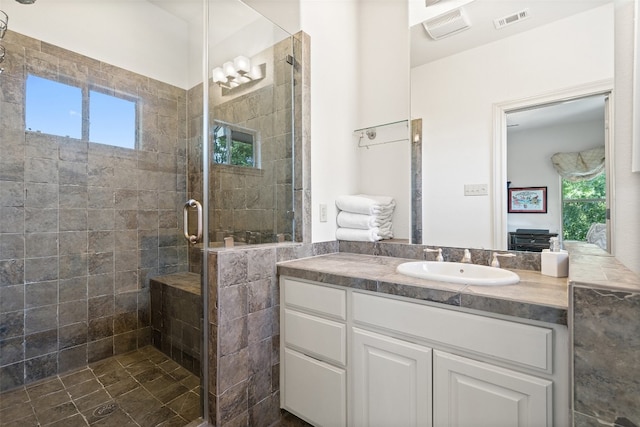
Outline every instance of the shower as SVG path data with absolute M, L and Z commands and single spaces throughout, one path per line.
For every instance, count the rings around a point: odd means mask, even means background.
M 1 93 L 14 93 L 13 104 L 1 103 L 0 128 L 13 137 L 1 139 L 3 164 L 24 165 L 24 171 L 1 181 L 13 190 L 0 192 L 2 254 L 0 258 L 0 324 L 0 421 L 26 425 L 34 416 L 52 422 L 38 392 L 45 383 L 47 394 L 70 395 L 70 400 L 94 396 L 86 410 L 69 401 L 51 400 L 58 416 L 89 423 L 97 417 L 132 420 L 156 425 L 169 419 L 187 424 L 199 415 L 214 416 L 219 412 L 201 413 L 201 400 L 212 399 L 216 410 L 232 404 L 204 386 L 220 381 L 224 387 L 233 373 L 218 368 L 219 357 L 248 355 L 249 337 L 258 337 L 258 330 L 270 330 L 269 337 L 261 335 L 260 345 L 278 341 L 271 326 L 271 296 L 275 259 L 263 263 L 262 254 L 276 255 L 272 247 L 243 249 L 241 244 L 273 243 L 280 238 L 293 241 L 293 125 L 294 66 L 286 59 L 294 54 L 292 37 L 268 23 L 246 27 L 241 22 L 231 27 L 245 29 L 234 38 L 245 43 L 232 52 L 223 51 L 227 37 L 203 38 L 209 1 L 198 5 L 183 39 L 165 33 L 167 27 L 184 20 L 161 8 L 175 2 L 177 11 L 183 13 L 183 1 L 140 1 L 132 2 L 104 2 L 100 14 L 83 1 L 68 20 L 66 11 L 39 3 L 21 17 L 21 5 L 3 1 L 0 8 L 11 15 L 12 27 L 0 44 L 6 48 L 5 71 L 0 80 Z M 219 319 L 208 320 L 209 311 L 184 301 L 176 312 L 161 300 L 177 302 L 176 293 L 204 302 L 202 282 L 207 266 L 202 249 L 182 240 L 180 200 L 195 198 L 217 201 L 203 216 L 213 226 L 202 230 L 211 243 L 234 237 L 239 255 L 257 254 L 260 261 L 259 293 L 235 323 L 248 332 L 242 352 L 224 353 L 212 344 L 217 341 Z M 241 55 L 264 67 L 262 78 L 229 89 L 208 83 L 212 69 Z M 260 387 L 253 390 L 241 410 L 253 414 L 277 396 L 277 356 L 266 350 L 259 366 Z M 202 125 L 223 122 L 228 130 L 224 135 L 230 163 L 216 163 L 201 151 L 215 142 Z M 105 143 L 100 131 L 133 127 L 136 140 L 133 147 Z M 106 31 L 117 16 L 140 10 L 149 18 L 128 21 L 131 30 L 113 35 Z M 165 46 L 184 53 L 169 69 L 151 53 Z M 239 16 L 253 23 L 252 9 L 237 0 L 216 0 L 241 9 Z M 141 29 L 154 37 L 130 43 L 125 35 Z M 11 397 L 29 409 L 5 415 Z M 65 393 L 66 387 L 96 385 L 89 393 Z M 205 52 L 187 52 L 191 42 L 208 48 L 212 56 L 205 61 Z M 104 116 L 117 120 L 101 128 L 97 125 Z M 159 296 L 151 282 L 167 283 Z M 117 57 L 110 57 L 114 43 L 122 47 Z M 277 407 L 269 403 L 273 419 L 280 415 Z M 63 115 L 55 124 L 40 119 Z M 130 141 L 127 133 L 112 142 Z M 81 31 L 89 45 L 77 41 Z M 210 333 L 196 329 L 206 323 Z M 217 256 L 216 247 L 205 253 Z M 23 5 L 36 0 L 16 0 Z M 248 370 L 242 384 L 249 384 Z M 201 371 L 200 360 L 208 362 Z M 237 255 L 228 249 L 223 255 Z

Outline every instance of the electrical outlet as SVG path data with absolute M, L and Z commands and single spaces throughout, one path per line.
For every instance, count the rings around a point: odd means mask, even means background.
M 320 222 L 327 222 L 327 205 L 325 204 L 320 204 L 319 207 L 319 218 Z
M 488 195 L 488 185 L 486 184 L 465 184 L 464 187 L 464 195 L 467 196 L 481 196 Z

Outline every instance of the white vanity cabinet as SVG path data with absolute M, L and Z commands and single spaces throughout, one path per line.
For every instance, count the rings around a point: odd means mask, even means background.
M 281 324 L 283 338 L 281 372 L 282 407 L 315 425 L 347 425 L 355 427 L 392 426 L 415 427 L 502 427 L 563 427 L 569 424 L 569 371 L 568 335 L 566 326 L 507 318 L 499 318 L 378 293 L 305 282 L 282 277 Z M 339 422 L 325 418 L 339 414 Z M 294 359 L 305 358 L 306 366 Z M 317 403 L 301 404 L 298 400 Z M 317 289 L 329 292 L 326 296 Z
M 281 278 L 281 369 L 280 374 L 281 396 L 281 406 L 295 415 L 316 426 L 338 427 L 347 425 L 347 414 L 346 333 L 346 290 L 333 288 L 287 278 Z
M 352 414 L 353 426 L 385 426 L 428 427 L 432 425 L 432 352 L 429 348 L 354 327 L 352 331 L 352 358 L 351 368 L 353 387 Z
M 434 425 L 439 426 L 474 427 L 488 426 L 495 427 L 527 426 L 532 427 L 552 425 L 552 381 L 539 378 L 444 352 L 436 351 L 434 355 Z

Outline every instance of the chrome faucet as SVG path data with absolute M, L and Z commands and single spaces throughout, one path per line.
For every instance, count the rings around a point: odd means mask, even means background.
M 500 266 L 500 264 L 497 257 L 515 257 L 516 255 L 512 253 L 498 253 L 494 252 L 493 254 L 493 258 L 491 264 L 492 267 L 496 267 L 499 268 Z
M 472 263 L 471 256 L 469 249 L 465 249 L 464 252 L 464 254 L 460 262 L 465 263 Z
M 429 252 L 437 252 L 438 254 L 436 258 L 436 261 L 440 262 L 444 261 L 442 253 L 442 249 L 440 248 L 435 249 L 425 248 L 424 251 L 425 254 Z

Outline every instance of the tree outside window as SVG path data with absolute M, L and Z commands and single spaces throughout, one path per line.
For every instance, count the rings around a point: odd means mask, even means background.
M 242 129 L 228 124 L 217 123 L 213 130 L 213 163 L 247 167 L 259 167 L 257 160 L 257 132 L 246 129 Z
M 572 182 L 562 178 L 562 193 L 563 201 L 562 205 L 563 227 L 563 240 L 570 240 L 585 241 L 587 233 L 590 227 L 594 223 L 606 223 L 606 177 L 604 172 L 590 180 Z

